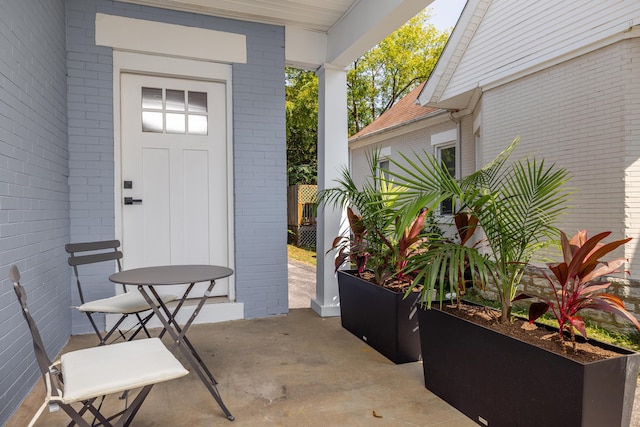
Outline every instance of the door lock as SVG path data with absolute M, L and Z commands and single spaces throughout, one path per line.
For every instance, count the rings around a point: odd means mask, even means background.
M 127 205 L 132 205 L 135 203 L 142 203 L 142 199 L 135 199 L 131 197 L 124 197 L 124 204 Z

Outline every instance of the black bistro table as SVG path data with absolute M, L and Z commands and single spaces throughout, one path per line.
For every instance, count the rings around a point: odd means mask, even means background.
M 164 266 L 145 267 L 126 270 L 110 275 L 109 280 L 115 283 L 136 286 L 161 322 L 164 328 L 160 336 L 161 338 L 166 331 L 173 339 L 172 352 L 176 347 L 181 350 L 185 357 L 225 414 L 228 419 L 233 422 L 234 418 L 225 405 L 217 389 L 217 382 L 187 337 L 186 333 L 205 303 L 215 285 L 215 280 L 233 275 L 233 270 L 224 266 L 210 265 L 168 265 Z M 190 293 L 195 284 L 202 282 L 209 282 L 209 286 L 200 299 L 195 310 L 185 324 L 181 327 L 177 322 L 176 317 Z M 170 285 L 184 285 L 188 285 L 176 307 L 171 310 L 162 302 L 155 288 Z M 159 305 L 153 302 L 158 301 Z

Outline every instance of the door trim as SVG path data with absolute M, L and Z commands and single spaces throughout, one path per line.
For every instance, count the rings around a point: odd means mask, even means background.
M 227 63 L 247 63 L 246 35 L 241 34 L 187 26 L 106 14 L 96 12 L 95 25 L 95 33 L 96 45 L 131 51 L 143 52 L 169 56 Z M 215 45 L 215 49 L 210 48 Z
M 166 57 L 113 50 L 113 84 L 114 158 L 114 195 L 115 237 L 122 240 L 122 200 L 121 147 L 121 135 L 120 80 L 123 72 L 158 76 L 172 78 L 181 78 L 193 80 L 205 80 L 225 83 L 226 93 L 227 157 L 226 162 L 228 178 L 227 183 L 227 203 L 228 233 L 227 240 L 229 267 L 235 269 L 234 217 L 233 160 L 232 85 L 232 65 Z M 228 296 L 230 301 L 235 301 L 236 297 L 235 280 L 235 274 L 229 277 L 229 285 Z M 184 74 L 187 69 L 189 74 Z

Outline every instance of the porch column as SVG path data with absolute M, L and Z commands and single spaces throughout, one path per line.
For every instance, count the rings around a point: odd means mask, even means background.
M 319 80 L 318 91 L 318 191 L 335 186 L 335 180 L 339 177 L 341 168 L 348 165 L 348 150 L 347 99 L 346 70 L 342 68 L 338 69 L 325 63 L 317 72 Z M 346 232 L 346 216 L 343 210 L 328 207 L 319 209 L 317 213 L 317 233 L 316 252 L 317 258 L 316 281 L 316 298 L 311 300 L 311 308 L 323 317 L 340 315 L 337 279 L 334 273 L 333 255 L 325 255 L 330 248 L 335 237 Z

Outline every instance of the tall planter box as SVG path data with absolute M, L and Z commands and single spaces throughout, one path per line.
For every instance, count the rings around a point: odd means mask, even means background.
M 418 310 L 425 384 L 427 388 L 479 424 L 494 427 L 538 426 L 588 427 L 629 426 L 640 360 L 640 354 L 589 340 L 593 344 L 600 345 L 620 353 L 620 357 L 584 364 L 499 333 L 437 309 Z
M 353 270 L 338 271 L 338 277 L 341 317 L 342 326 L 396 364 L 418 361 L 421 354 L 416 305 L 419 293 L 412 294 L 407 299 L 403 299 L 404 295 L 373 284 L 353 275 Z

